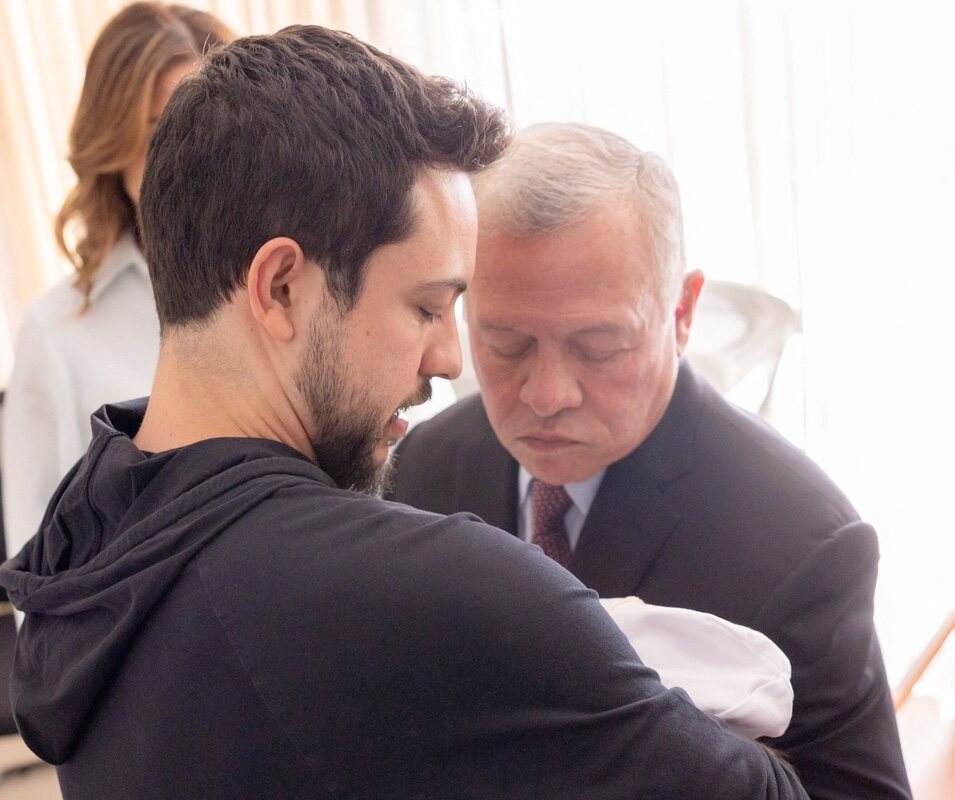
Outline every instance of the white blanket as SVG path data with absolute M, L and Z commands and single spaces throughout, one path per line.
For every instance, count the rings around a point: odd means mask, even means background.
M 649 605 L 634 597 L 601 599 L 602 604 L 627 637 L 644 663 L 656 670 L 664 686 L 682 688 L 700 709 L 722 720 L 735 732 L 751 737 L 779 736 L 787 729 L 791 718 L 793 695 L 790 663 L 780 649 L 761 633 L 708 614 L 684 609 Z

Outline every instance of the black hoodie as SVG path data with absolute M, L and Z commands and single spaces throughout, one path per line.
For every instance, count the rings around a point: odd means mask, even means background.
M 282 443 L 252 439 L 214 439 L 151 456 L 130 441 L 141 421 L 145 400 L 98 411 L 88 452 L 59 487 L 37 536 L 0 570 L 0 581 L 24 615 L 11 687 L 15 716 L 28 746 L 57 765 L 66 799 L 156 797 L 569 798 L 804 797 L 794 778 L 758 745 L 734 736 L 691 706 L 679 691 L 664 691 L 587 589 L 535 549 L 466 515 L 440 517 L 337 488 L 315 464 Z
M 300 453 L 280 443 L 261 440 L 241 440 L 241 450 L 229 446 L 230 440 L 208 440 L 192 447 L 151 456 L 144 455 L 120 429 L 138 430 L 142 412 L 122 406 L 107 407 L 92 418 L 93 441 L 86 455 L 63 481 L 48 509 L 39 532 L 15 559 L 0 567 L 0 580 L 17 608 L 26 614 L 18 643 L 16 663 L 15 710 L 20 731 L 28 745 L 45 760 L 59 765 L 70 756 L 88 713 L 153 607 L 199 550 L 234 521 L 291 480 L 308 479 L 331 486 L 331 480 Z

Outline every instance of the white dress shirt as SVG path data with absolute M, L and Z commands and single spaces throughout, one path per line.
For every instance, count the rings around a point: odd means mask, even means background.
M 15 556 L 40 525 L 48 502 L 62 478 L 85 452 L 91 437 L 90 416 L 103 404 L 149 395 L 159 349 L 159 327 L 145 261 L 131 231 L 122 235 L 94 275 L 89 308 L 81 314 L 83 299 L 71 275 L 40 296 L 28 309 L 19 332 L 12 374 L 4 403 L 2 449 L 4 523 L 8 556 Z
M 581 533 L 584 522 L 598 490 L 606 469 L 581 482 L 562 484 L 573 502 L 565 515 L 564 522 L 571 551 L 575 549 Z M 533 503 L 530 490 L 533 479 L 529 472 L 520 465 L 518 477 L 518 493 L 520 512 L 518 516 L 518 532 L 521 539 L 528 542 L 533 542 Z

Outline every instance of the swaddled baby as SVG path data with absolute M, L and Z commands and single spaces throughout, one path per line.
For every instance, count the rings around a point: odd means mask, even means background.
M 735 732 L 754 738 L 765 736 L 776 737 L 784 733 L 791 719 L 793 698 L 790 663 L 780 649 L 764 635 L 752 629 L 731 623 L 713 615 L 686 609 L 649 605 L 635 597 L 602 599 L 601 603 L 628 638 L 644 663 L 656 670 L 664 686 L 682 688 L 700 709 L 722 720 Z

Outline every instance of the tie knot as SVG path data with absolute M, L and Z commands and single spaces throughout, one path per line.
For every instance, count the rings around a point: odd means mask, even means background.
M 534 480 L 532 487 L 534 531 L 548 531 L 558 528 L 563 529 L 563 518 L 572 504 L 572 500 L 562 485 L 553 485 Z

